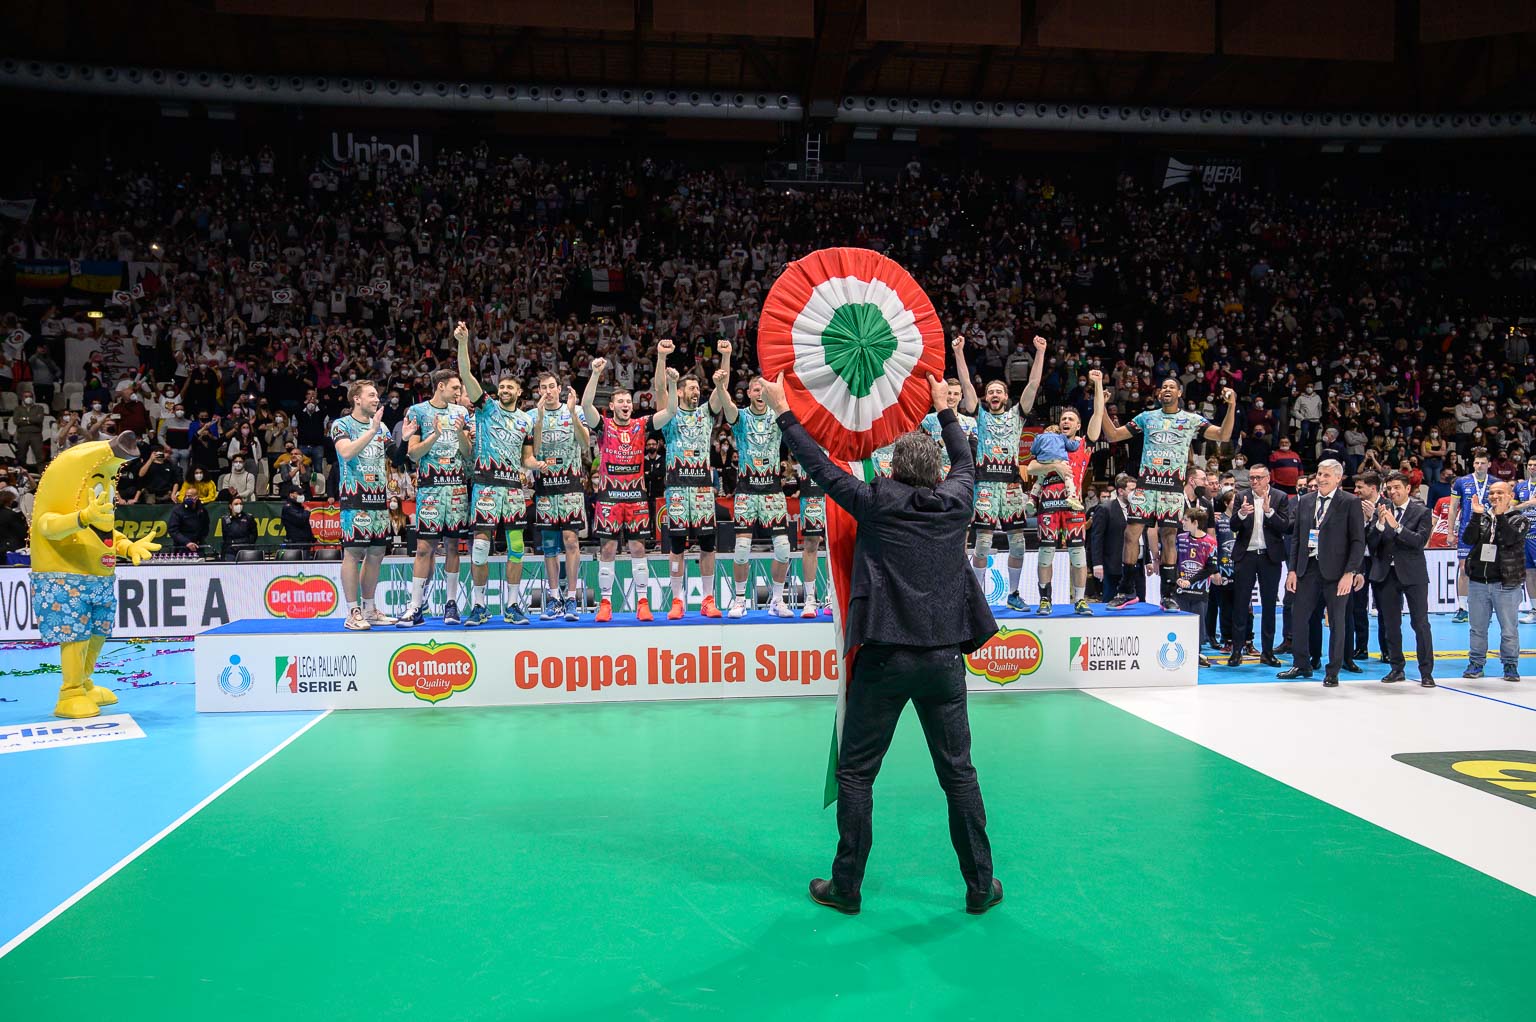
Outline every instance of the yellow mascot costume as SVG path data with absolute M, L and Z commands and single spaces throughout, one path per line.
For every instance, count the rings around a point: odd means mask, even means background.
M 160 548 L 149 536 L 134 542 L 115 530 L 114 496 L 116 472 L 125 461 L 138 456 L 136 435 L 126 431 L 112 440 L 82 443 L 55 457 L 44 470 L 35 495 L 30 534 L 34 613 L 43 641 L 60 643 L 63 682 L 54 715 L 68 719 L 98 716 L 101 706 L 118 703 L 113 692 L 93 684 L 91 675 L 106 638 L 112 633 L 116 615 L 115 560 L 125 556 L 136 566 Z

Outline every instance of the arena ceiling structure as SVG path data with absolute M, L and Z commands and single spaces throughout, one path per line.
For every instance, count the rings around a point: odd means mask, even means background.
M 326 105 L 506 107 L 528 113 L 715 117 L 802 121 L 1151 130 L 1199 125 L 1202 111 L 1214 127 L 1237 133 L 1305 134 L 1311 118 L 1370 117 L 1369 127 L 1380 134 L 1526 134 L 1536 128 L 1536 4 L 1529 0 L 1049 0 L 778 0 L 773 4 L 710 0 L 164 0 L 128 5 L 86 0 L 10 0 L 0 12 L 0 85 L 37 90 L 136 94 L 214 102 L 276 102 Z

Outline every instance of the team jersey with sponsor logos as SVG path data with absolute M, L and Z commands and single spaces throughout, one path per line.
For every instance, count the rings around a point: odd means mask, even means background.
M 538 470 L 535 482 L 535 493 L 542 495 L 581 492 L 584 466 L 581 445 L 577 436 L 570 410 L 565 405 L 553 410 L 535 408 L 531 414 L 530 436 L 535 429 L 540 433 L 534 456 L 541 461 L 552 461 L 553 465 Z M 585 426 L 585 415 L 577 408 L 576 417 Z
M 1458 536 L 1464 531 L 1473 513 L 1472 507 L 1474 499 L 1481 502 L 1484 507 L 1488 507 L 1488 490 L 1495 481 L 1491 473 L 1479 481 L 1473 473 L 1456 479 L 1452 487 L 1452 494 L 1458 498 L 1459 523 Z
M 892 474 L 892 457 L 895 443 L 875 449 L 871 454 L 870 457 L 876 477 L 890 478 Z
M 1526 480 L 1520 480 L 1513 484 L 1515 503 L 1521 503 L 1536 498 L 1536 483 Z M 1536 507 L 1528 507 L 1520 513 L 1536 527 Z
M 825 491 L 817 481 L 806 472 L 800 464 L 796 462 L 795 467 L 796 476 L 800 482 L 799 498 L 803 500 L 808 498 L 821 497 L 825 495 Z
M 741 494 L 783 493 L 780 456 L 782 437 L 775 413 L 768 411 L 758 414 L 747 408 L 741 408 L 732 430 L 738 456 L 738 474 L 735 492 Z
M 468 482 L 467 465 L 458 443 L 463 422 L 469 415 L 468 409 L 454 403 L 440 408 L 427 401 L 412 405 L 407 411 L 406 416 L 417 424 L 419 441 L 436 432 L 436 440 L 417 463 L 417 487 L 463 485 Z
M 951 466 L 949 455 L 944 443 L 937 413 L 930 412 L 920 423 L 920 428 L 929 434 L 940 445 L 941 461 L 941 478 L 947 477 Z M 977 446 L 977 421 L 974 417 L 957 413 L 957 418 L 972 448 L 973 457 Z
M 528 412 L 516 409 L 509 411 L 496 399 L 487 394 L 482 396 L 480 405 L 475 410 L 475 435 L 473 447 L 473 482 L 490 485 L 514 487 L 521 485 L 523 446 L 531 440 L 534 420 Z
M 1133 431 L 1142 434 L 1143 442 L 1139 481 L 1140 488 L 1165 492 L 1177 492 L 1183 489 L 1192 445 L 1212 423 L 1197 412 L 1183 410 L 1170 414 L 1158 408 L 1138 414 L 1127 426 Z
M 614 502 L 645 501 L 645 441 L 650 421 L 649 417 L 632 418 L 621 427 L 613 417 L 602 416 L 597 443 L 599 462 L 596 488 L 599 500 Z
M 1190 582 L 1188 588 L 1180 587 L 1178 592 L 1205 593 L 1210 589 L 1209 576 L 1219 570 L 1219 564 L 1212 564 L 1212 558 L 1218 556 L 1219 548 L 1217 538 L 1209 533 L 1198 538 L 1187 532 L 1180 532 L 1176 539 L 1178 579 Z
M 382 509 L 387 506 L 388 492 L 388 474 L 387 470 L 388 432 L 382 430 L 352 458 L 341 458 L 338 452 L 339 474 L 339 495 L 341 507 L 351 509 Z M 329 432 L 332 440 L 356 441 L 368 432 L 371 423 L 359 421 L 349 414 L 333 420 Z
M 709 487 L 713 484 L 710 466 L 710 443 L 714 427 L 714 417 L 707 404 L 701 404 L 692 410 L 678 408 L 661 429 L 666 449 L 667 471 L 666 486 Z
M 1003 413 L 993 413 L 983 407 L 978 408 L 976 417 L 977 453 L 977 481 L 993 481 L 1020 482 L 1018 473 L 1020 440 L 1025 427 L 1024 418 L 1017 405 L 1010 405 Z

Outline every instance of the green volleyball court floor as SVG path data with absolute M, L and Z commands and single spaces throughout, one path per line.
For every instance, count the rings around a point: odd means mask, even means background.
M 1082 692 L 989 695 L 972 700 L 974 744 L 1005 903 L 984 918 L 966 916 L 939 792 L 915 718 L 908 713 L 876 788 L 875 843 L 860 917 L 843 917 L 808 902 L 805 882 L 826 873 L 835 839 L 834 814 L 818 807 L 830 703 L 814 699 L 330 714 L 0 960 L 0 1002 L 13 1020 L 314 1019 L 1267 1019 L 1497 1020 L 1529 1018 L 1536 990 L 1529 959 L 1536 900 L 1523 892 Z

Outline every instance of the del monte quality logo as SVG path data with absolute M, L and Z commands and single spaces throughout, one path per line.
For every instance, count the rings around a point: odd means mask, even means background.
M 440 643 L 432 640 L 424 644 L 415 642 L 397 649 L 391 658 L 389 668 L 391 684 L 400 692 L 413 694 L 419 699 L 435 704 L 471 687 L 477 676 L 477 663 L 473 653 L 464 645 L 457 643 Z
M 277 618 L 308 619 L 328 616 L 335 611 L 340 601 L 336 585 L 329 577 L 316 575 L 299 575 L 275 577 L 266 587 L 263 601 L 268 613 Z
M 1042 645 L 1037 635 L 1028 629 L 1001 628 L 984 646 L 965 657 L 970 671 L 1000 686 L 1007 685 L 1035 672 L 1042 663 Z

